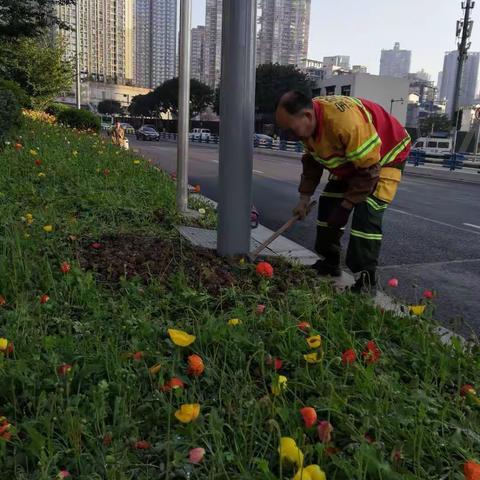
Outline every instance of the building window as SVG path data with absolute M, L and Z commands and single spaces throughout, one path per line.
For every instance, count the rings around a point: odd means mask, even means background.
M 350 96 L 351 94 L 351 85 L 345 85 L 341 87 L 341 95 L 344 96 Z
M 329 87 L 325 87 L 325 92 L 326 96 L 330 96 L 335 95 L 335 86 L 327 86 Z

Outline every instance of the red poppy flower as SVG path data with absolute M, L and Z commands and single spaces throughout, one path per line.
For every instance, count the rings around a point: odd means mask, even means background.
M 106 167 L 103 171 L 104 176 L 108 176 L 110 174 L 110 170 L 107 168 Z
M 112 442 L 112 435 L 109 433 L 108 433 L 104 435 L 102 442 L 103 446 L 109 447 Z
M 23 145 L 19 143 L 16 143 L 14 146 L 17 151 L 22 149 L 23 147 Z
M 388 282 L 388 286 L 394 288 L 398 287 L 399 281 L 398 283 L 398 279 L 394 278 L 391 278 Z
M 264 313 L 266 306 L 263 304 L 258 304 L 256 308 L 256 314 L 258 315 L 262 315 Z
M 342 364 L 345 366 L 351 364 L 355 362 L 357 357 L 355 350 L 351 349 L 348 349 L 342 353 Z
M 151 447 L 151 445 L 148 441 L 144 440 L 141 440 L 134 443 L 133 446 L 134 449 L 143 449 L 143 450 L 152 448 Z
M 39 159 L 37 159 L 36 158 L 35 163 L 36 166 L 40 166 L 42 163 L 43 162 Z
M 322 443 L 329 443 L 331 440 L 331 435 L 334 429 L 332 425 L 329 421 L 321 421 L 318 425 L 317 430 L 319 438 Z
M 306 321 L 302 321 L 297 324 L 297 329 L 298 327 L 301 331 L 306 332 L 310 329 L 311 329 L 311 325 L 307 322 Z
M 201 189 L 200 185 L 196 185 L 194 188 L 194 193 L 200 193 Z
M 271 278 L 273 275 L 273 268 L 271 264 L 267 262 L 261 262 L 257 264 L 256 269 L 257 274 L 263 277 L 267 278 Z
M 6 304 L 6 300 L 1 294 L 0 296 L 0 306 L 2 306 Z
M 374 443 L 375 439 L 374 438 L 371 434 L 367 433 L 364 434 L 364 439 L 365 439 L 367 443 L 371 444 Z
M 165 383 L 160 389 L 164 392 L 168 392 L 172 390 L 172 389 L 185 388 L 185 386 L 184 382 L 180 379 L 176 377 L 173 377 L 173 378 Z
M 432 299 L 434 296 L 434 294 L 432 290 L 426 289 L 423 293 L 423 297 L 427 299 Z
M 13 354 L 14 350 L 14 343 L 11 341 L 8 342 L 7 348 L 5 352 L 7 356 Z
M 142 360 L 143 356 L 143 352 L 139 351 L 138 351 L 133 354 L 133 359 L 137 361 L 138 361 Z
M 465 480 L 480 480 L 480 464 L 472 460 L 468 461 L 464 464 L 464 470 Z
M 44 304 L 48 302 L 50 299 L 50 297 L 46 294 L 45 294 L 40 297 L 40 304 Z
M 103 245 L 101 243 L 97 242 L 93 242 L 90 246 L 91 248 L 96 250 L 101 249 Z
M 8 441 L 11 440 L 12 435 L 10 431 L 11 425 L 7 420 L 5 417 L 0 417 L 0 438 Z
M 470 384 L 466 384 L 462 386 L 460 390 L 460 394 L 462 397 L 466 397 L 469 395 L 476 395 L 476 391 L 474 387 Z
M 310 407 L 302 407 L 304 408 L 300 409 L 300 413 L 303 419 L 306 428 L 310 428 L 317 423 L 317 414 L 314 408 Z
M 364 359 L 367 364 L 372 364 L 376 363 L 379 359 L 381 355 L 381 352 L 378 347 L 374 341 L 368 341 L 365 349 L 362 353 L 362 355 Z
M 341 450 L 339 448 L 333 447 L 328 447 L 325 449 L 325 453 L 327 457 L 329 457 L 337 454 L 340 453 Z
M 61 272 L 65 273 L 65 274 L 69 272 L 71 268 L 70 264 L 69 263 L 65 261 L 66 262 L 62 262 L 62 265 L 61 263 L 60 268 Z
M 199 376 L 203 373 L 205 368 L 204 365 L 203 361 L 201 357 L 195 354 L 191 354 L 187 359 L 188 363 L 187 374 L 193 376 Z
M 57 367 L 57 374 L 60 376 L 65 376 L 72 370 L 72 366 L 69 364 L 63 363 Z
M 273 357 L 269 355 L 266 359 L 266 364 L 269 366 L 273 366 L 274 371 L 275 370 L 279 370 L 281 369 L 283 365 L 283 361 L 279 358 L 275 357 Z

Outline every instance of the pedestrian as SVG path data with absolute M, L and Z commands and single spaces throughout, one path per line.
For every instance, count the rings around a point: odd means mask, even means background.
M 121 123 L 117 121 L 115 124 L 115 126 L 112 131 L 111 134 L 112 143 L 119 146 L 123 148 L 126 148 L 126 142 L 125 131 L 121 125 Z
M 345 265 L 358 277 L 350 291 L 357 293 L 375 293 L 377 281 L 376 272 L 382 239 L 382 221 L 385 210 L 394 198 L 411 145 L 411 140 L 404 127 L 378 104 L 364 99 L 344 96 L 331 96 L 312 98 L 300 92 L 290 90 L 280 98 L 276 111 L 277 124 L 302 142 L 306 151 L 302 158 L 303 170 L 299 187 L 300 199 L 293 212 L 301 218 L 305 218 L 310 200 L 318 185 L 325 169 L 330 172 L 328 181 L 319 199 L 316 243 L 314 248 L 323 258 L 312 266 L 320 275 L 337 277 L 341 275 L 340 263 L 341 247 L 340 241 L 352 211 L 352 223 Z

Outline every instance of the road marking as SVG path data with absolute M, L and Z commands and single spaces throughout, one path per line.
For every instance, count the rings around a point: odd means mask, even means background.
M 480 262 L 480 258 L 476 259 L 471 259 L 453 260 L 441 262 L 436 262 L 414 263 L 409 264 L 407 263 L 403 264 L 391 265 L 385 265 L 376 267 L 381 270 L 393 269 L 397 269 L 405 267 L 412 268 L 412 267 L 433 266 L 440 266 L 453 264 L 474 263 Z
M 480 226 L 468 223 L 463 223 L 463 225 L 475 228 L 480 229 Z
M 480 232 L 473 231 L 468 229 L 449 224 L 444 222 L 428 218 L 420 215 L 414 214 L 393 208 L 391 208 L 388 210 L 416 218 L 433 223 L 451 228 L 461 231 L 466 232 L 473 234 L 480 235 Z

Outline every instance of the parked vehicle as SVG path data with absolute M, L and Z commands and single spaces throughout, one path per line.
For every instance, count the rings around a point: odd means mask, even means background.
M 148 125 L 144 125 L 136 131 L 136 136 L 137 140 L 154 141 L 159 141 L 160 137 L 160 135 L 153 127 Z
M 273 138 L 270 136 L 263 134 L 255 133 L 254 136 L 254 145 L 257 146 L 262 147 L 266 147 L 271 146 L 273 142 Z
M 135 133 L 135 129 L 134 128 L 131 124 L 125 122 L 121 122 L 123 123 L 120 123 L 121 127 L 124 129 L 126 134 L 133 134 Z
M 195 128 L 190 132 L 189 136 L 191 140 L 198 141 L 209 141 L 211 137 L 211 133 L 210 129 L 200 128 Z
M 413 150 L 424 152 L 428 156 L 442 156 L 445 154 L 451 153 L 452 149 L 452 138 L 426 137 L 419 137 L 415 142 L 412 147 Z

